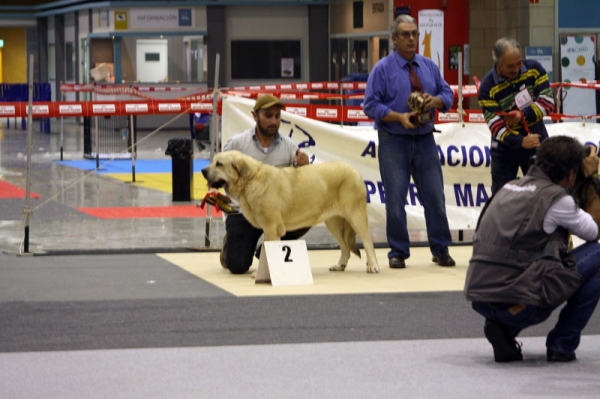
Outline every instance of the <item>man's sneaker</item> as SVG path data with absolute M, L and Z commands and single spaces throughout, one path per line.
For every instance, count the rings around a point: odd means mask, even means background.
M 507 326 L 492 320 L 486 319 L 484 331 L 486 337 L 493 347 L 495 362 L 503 362 L 520 361 L 524 359 L 521 352 L 521 344 L 518 343 L 508 327 Z
M 221 266 L 225 269 L 227 269 L 227 267 L 225 263 L 225 247 L 227 240 L 227 235 L 225 235 L 223 239 L 222 250 L 221 248 L 220 255 L 220 262 Z
M 567 354 L 552 350 L 552 349 L 548 348 L 547 351 L 547 361 L 552 362 L 569 362 L 575 360 L 576 360 L 576 356 L 574 351 L 573 353 Z
M 445 251 L 433 256 L 432 261 L 436 263 L 440 266 L 448 267 L 453 266 L 455 266 L 455 262 L 451 256 L 449 255 L 448 251 Z

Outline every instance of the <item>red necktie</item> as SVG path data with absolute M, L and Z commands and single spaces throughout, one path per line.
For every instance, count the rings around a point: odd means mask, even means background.
M 413 68 L 413 64 L 411 60 L 408 63 L 410 71 L 409 76 L 413 92 L 414 91 L 423 92 L 423 86 L 416 72 Z

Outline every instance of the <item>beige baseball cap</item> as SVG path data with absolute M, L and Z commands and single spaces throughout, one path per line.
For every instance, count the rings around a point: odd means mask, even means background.
M 256 112 L 261 109 L 266 109 L 276 105 L 280 106 L 282 109 L 286 107 L 285 106 L 278 97 L 271 94 L 263 94 L 258 97 L 255 103 L 253 110 Z

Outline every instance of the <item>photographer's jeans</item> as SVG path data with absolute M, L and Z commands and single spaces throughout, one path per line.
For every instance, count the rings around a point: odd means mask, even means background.
M 577 268 L 583 279 L 583 283 L 579 288 L 567 301 L 559 316 L 557 323 L 547 336 L 546 346 L 555 351 L 566 354 L 572 354 L 578 346 L 580 341 L 581 332 L 587 324 L 593 313 L 600 297 L 600 242 L 588 242 L 573 250 L 576 260 Z M 516 337 L 524 328 L 544 322 L 556 308 L 545 308 L 528 305 L 520 312 L 514 315 L 509 310 L 490 303 L 478 302 L 473 302 L 472 306 L 479 313 L 488 319 L 494 320 L 510 327 Z
M 381 129 L 378 131 L 379 143 L 379 162 L 380 172 L 385 192 L 385 204 L 387 221 L 386 228 L 388 242 L 391 249 L 387 257 L 398 257 L 405 259 L 410 256 L 407 220 L 405 208 L 407 201 L 411 175 L 416 189 L 411 188 L 411 199 L 417 197 L 416 204 L 423 204 L 429 243 L 432 254 L 436 255 L 446 250 L 451 241 L 451 237 L 446 212 L 442 171 L 437 146 L 432 133 L 421 135 L 393 135 Z

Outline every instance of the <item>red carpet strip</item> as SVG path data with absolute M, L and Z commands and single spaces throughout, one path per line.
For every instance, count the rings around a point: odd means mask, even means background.
M 0 179 L 0 199 L 5 199 L 26 198 L 26 190 L 20 187 L 14 185 Z M 34 192 L 30 192 L 30 198 L 40 198 L 40 195 Z
M 159 206 L 137 207 L 118 207 L 96 208 L 79 208 L 77 210 L 95 217 L 103 219 L 125 219 L 148 218 L 202 218 L 206 217 L 207 206 L 203 209 L 194 205 L 183 205 L 179 206 Z M 214 208 L 211 208 L 211 216 L 216 217 L 222 217 L 221 211 Z

